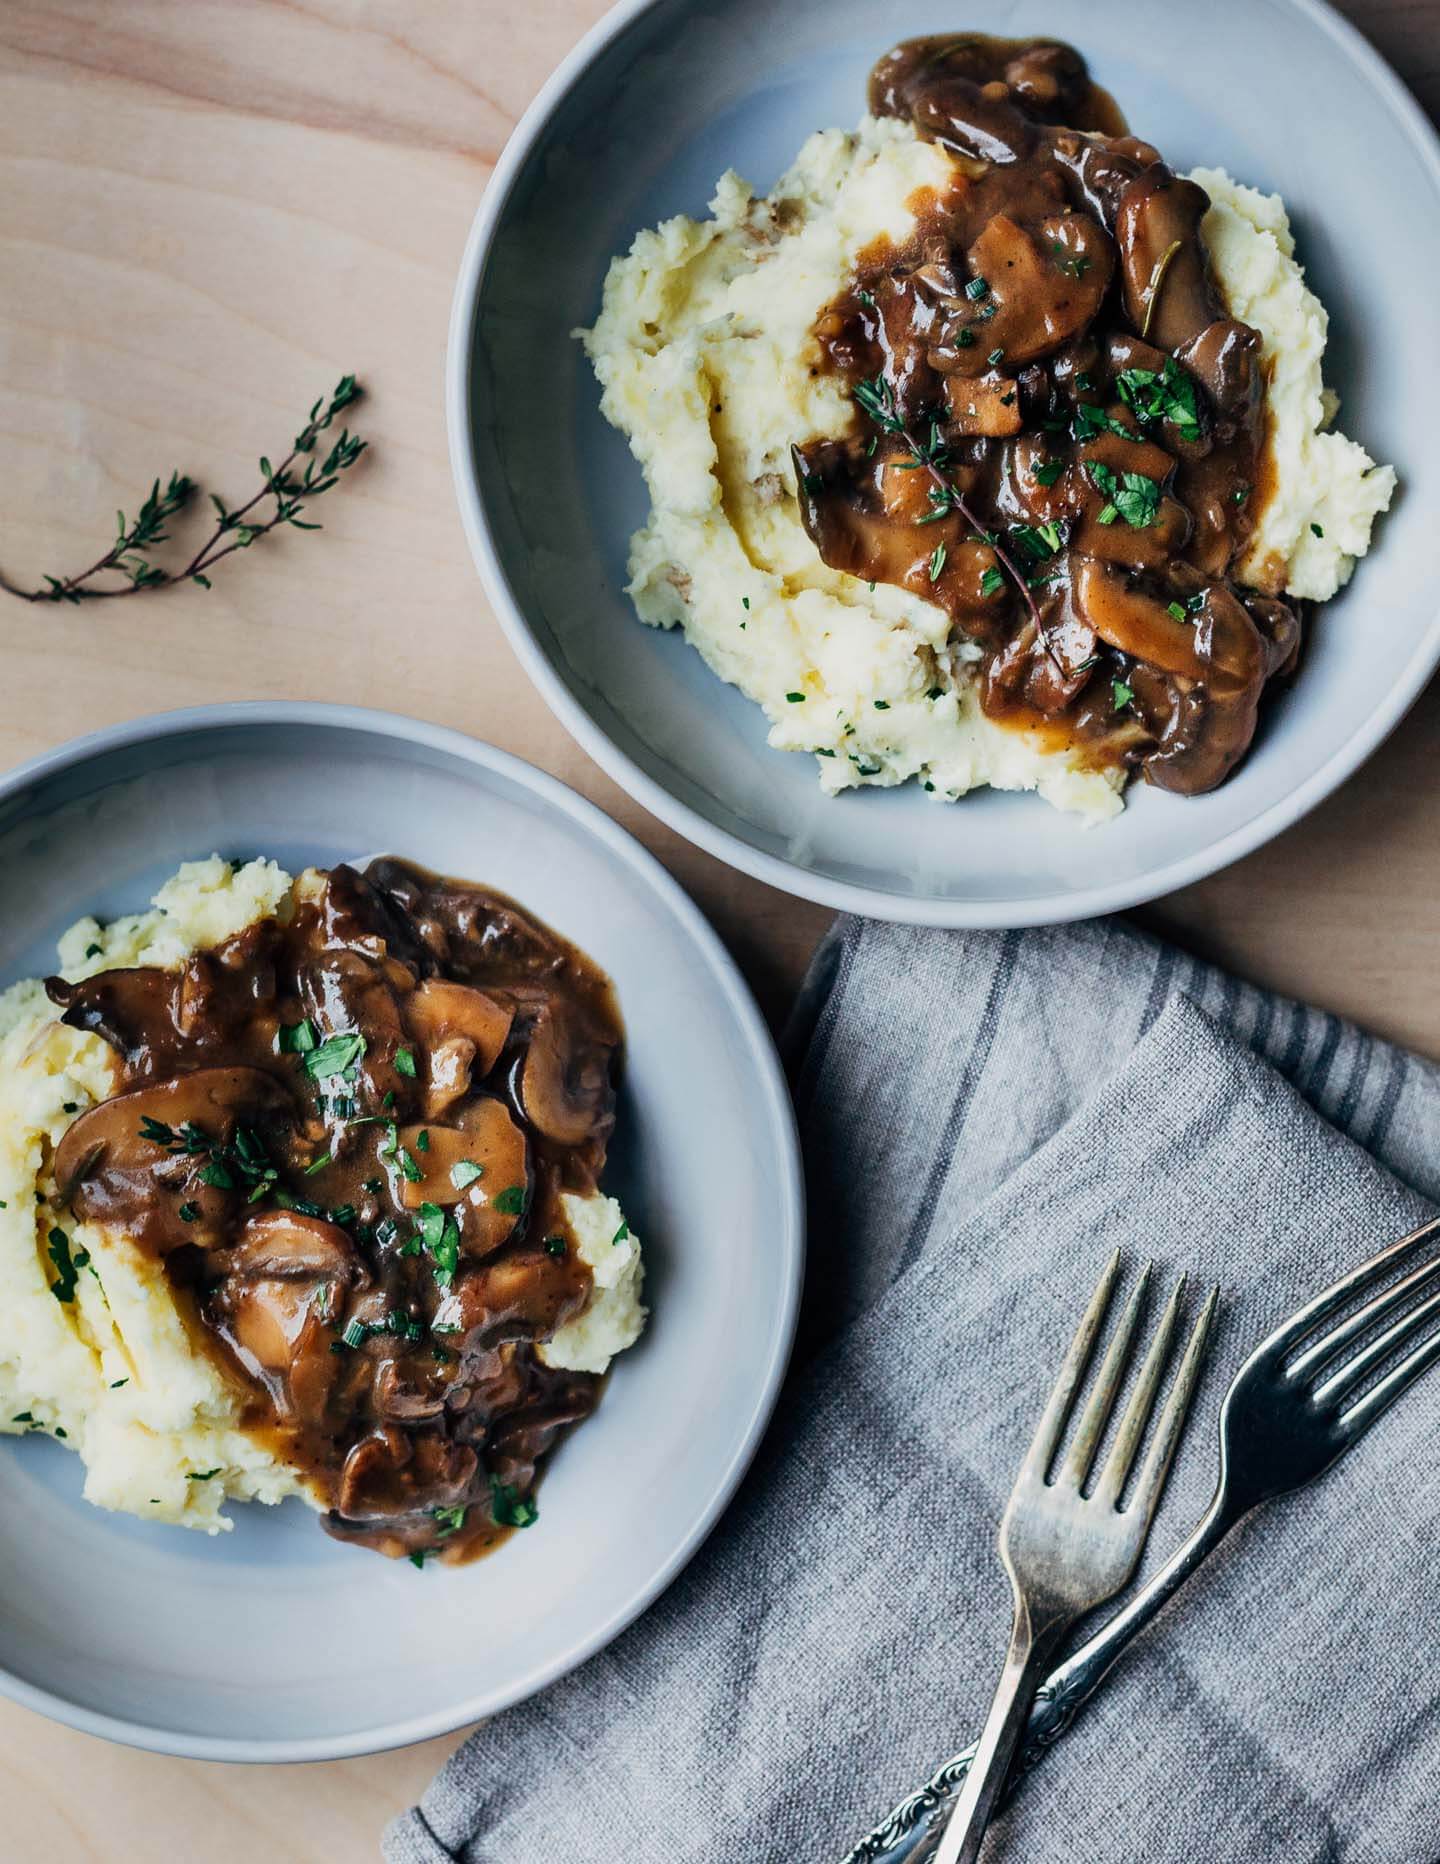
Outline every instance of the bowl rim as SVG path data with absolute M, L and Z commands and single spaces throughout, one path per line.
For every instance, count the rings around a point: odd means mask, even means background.
M 485 1690 L 434 1713 L 376 1725 L 339 1736 L 275 1740 L 194 1735 L 87 1709 L 0 1666 L 0 1695 L 64 1725 L 136 1748 L 193 1759 L 254 1763 L 293 1763 L 352 1758 L 447 1735 L 520 1702 L 585 1662 L 622 1632 L 673 1582 L 715 1528 L 756 1454 L 779 1397 L 794 1342 L 805 1263 L 805 1193 L 796 1116 L 775 1043 L 748 985 L 718 935 L 677 880 L 629 831 L 560 780 L 512 754 L 455 730 L 388 711 L 314 701 L 253 701 L 199 706 L 141 716 L 71 740 L 0 774 L 0 807 L 26 788 L 118 750 L 233 727 L 307 726 L 366 733 L 432 749 L 516 783 L 572 818 L 658 893 L 714 976 L 740 1033 L 776 1144 L 781 1221 L 772 1243 L 783 1264 L 783 1297 L 774 1318 L 770 1353 L 740 1440 L 710 1499 L 665 1562 L 640 1583 L 604 1621 L 549 1662 L 535 1666 L 503 1688 Z
M 486 595 L 515 653 L 551 710 L 578 743 L 624 790 L 678 834 L 724 863 L 782 891 L 833 908 L 896 923 L 978 929 L 1005 929 L 1063 923 L 1134 908 L 1206 877 L 1248 855 L 1300 820 L 1345 782 L 1399 725 L 1440 663 L 1440 602 L 1387 696 L 1306 780 L 1265 810 L 1192 854 L 1151 869 L 1143 876 L 1006 901 L 927 897 L 834 878 L 767 851 L 714 822 L 650 775 L 600 727 L 575 697 L 531 628 L 503 567 L 477 471 L 470 418 L 472 338 L 481 286 L 503 216 L 525 164 L 544 136 L 556 108 L 598 55 L 643 15 L 674 0 L 618 0 L 558 65 L 518 121 L 481 196 L 462 257 L 451 305 L 446 358 L 445 405 L 451 467 L 462 524 Z M 1440 132 L 1384 56 L 1326 0 L 1278 0 L 1312 27 L 1329 35 L 1384 99 L 1409 137 L 1440 196 Z

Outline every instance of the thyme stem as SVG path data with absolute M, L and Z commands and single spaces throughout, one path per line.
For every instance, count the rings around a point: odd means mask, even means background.
M 196 488 L 190 477 L 173 471 L 163 490 L 158 478 L 132 523 L 119 511 L 115 544 L 88 568 L 64 579 L 46 574 L 43 588 L 21 588 L 0 571 L 0 589 L 22 600 L 78 603 L 124 596 L 192 581 L 209 590 L 208 570 L 234 552 L 245 548 L 283 524 L 310 531 L 322 527 L 301 517 L 306 501 L 325 494 L 357 460 L 369 444 L 342 428 L 322 460 L 315 459 L 316 441 L 363 392 L 352 375 L 346 374 L 329 397 L 317 400 L 278 469 L 263 457 L 259 461 L 263 484 L 244 505 L 231 509 L 215 494 L 209 495 L 218 515 L 213 529 L 184 568 L 170 572 L 150 562 L 147 552 L 170 538 L 164 524 L 188 504 Z M 92 587 L 91 580 L 107 571 L 119 572 L 127 579 L 119 586 Z M 265 498 L 274 498 L 274 511 L 262 520 L 245 521 Z M 306 458 L 303 472 L 295 472 L 302 455 Z

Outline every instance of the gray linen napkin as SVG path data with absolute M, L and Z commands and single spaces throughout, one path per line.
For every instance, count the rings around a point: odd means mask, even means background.
M 1060 1355 L 1106 1254 L 1116 1245 L 1224 1286 L 1222 1324 L 1141 1576 L 1162 1559 L 1203 1508 L 1213 1481 L 1216 1407 L 1229 1376 L 1261 1334 L 1341 1269 L 1429 1215 L 1440 1192 L 1440 1070 L 1318 1012 L 1258 992 L 1114 922 L 1017 934 L 950 935 L 846 920 L 821 948 L 795 1021 L 793 1070 L 812 1193 L 810 1288 L 798 1357 L 759 1460 L 713 1539 L 650 1612 L 584 1669 L 476 1732 L 384 1840 L 390 1864 L 720 1864 L 831 1864 L 899 1797 L 980 1727 L 1008 1631 L 1008 1591 L 993 1550 L 996 1522 Z M 1100 1861 L 1433 1864 L 1440 1856 L 1440 1677 L 1435 1664 L 1438 1371 L 1321 1483 L 1251 1519 L 1143 1639 L 995 1827 L 986 1858 L 1036 1864 Z

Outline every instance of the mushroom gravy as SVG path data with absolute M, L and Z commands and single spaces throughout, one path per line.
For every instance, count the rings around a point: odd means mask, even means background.
M 883 239 L 863 253 L 849 286 L 815 325 L 825 363 L 846 381 L 863 416 L 853 437 L 815 440 L 793 450 L 803 522 L 826 564 L 856 577 L 896 584 L 945 608 L 954 638 L 978 646 L 980 699 L 989 717 L 1036 733 L 1048 748 L 1077 747 L 1095 767 L 1137 767 L 1159 787 L 1193 795 L 1221 784 L 1249 749 L 1267 682 L 1294 669 L 1301 636 L 1295 608 L 1233 580 L 1267 487 L 1265 404 L 1259 333 L 1229 316 L 1212 278 L 1201 223 L 1209 197 L 1132 135 L 1075 50 L 1057 42 L 962 35 L 909 40 L 885 56 L 871 74 L 871 111 L 905 119 L 956 157 L 957 177 L 945 194 L 912 198 L 917 230 L 900 248 Z
M 360 871 L 331 869 L 288 921 L 269 916 L 173 971 L 134 967 L 46 985 L 66 1024 L 102 1036 L 115 1051 L 117 1093 L 75 1118 L 54 1153 L 57 1188 L 81 1219 L 116 1227 L 162 1261 L 188 1327 L 245 1393 L 245 1424 L 324 1499 L 328 1532 L 397 1555 L 470 1558 L 532 1520 L 538 1465 L 560 1436 L 595 1408 L 602 1380 L 545 1365 L 537 1346 L 587 1306 L 593 1282 L 565 1222 L 562 1193 L 595 1190 L 613 1125 L 621 1026 L 607 978 L 580 952 L 502 897 L 389 858 Z

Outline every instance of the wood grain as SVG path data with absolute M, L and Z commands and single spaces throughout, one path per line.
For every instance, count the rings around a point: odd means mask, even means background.
M 0 768 L 104 723 L 197 701 L 288 696 L 386 705 L 475 733 L 551 769 L 629 826 L 681 877 L 734 951 L 773 1020 L 780 1019 L 827 914 L 740 877 L 670 835 L 617 790 L 566 737 L 525 679 L 479 594 L 450 492 L 441 401 L 441 363 L 453 276 L 483 182 L 517 116 L 562 55 L 603 10 L 601 0 L 466 0 L 126 0 L 3 0 L 0 36 L 0 564 L 17 579 L 91 560 L 116 510 L 172 464 L 233 496 L 248 496 L 260 452 L 274 453 L 310 401 L 350 368 L 372 388 L 362 427 L 382 443 L 322 512 L 328 537 L 274 539 L 204 593 L 193 589 L 78 611 L 0 601 Z M 1146 921 L 1255 978 L 1322 1003 L 1440 1056 L 1440 996 L 1431 987 L 1440 866 L 1428 791 L 1440 744 L 1440 697 L 1432 690 L 1378 757 L 1321 811 L 1251 860 L 1150 910 Z M 382 1822 L 422 1788 L 455 1739 L 371 1759 L 314 1767 L 238 1769 L 164 1759 L 98 1743 L 0 1703 L 0 1858 L 33 1861 L 337 1864 L 374 1857 Z M 1380 0 L 1348 9 L 1434 109 L 1440 106 L 1440 0 Z

